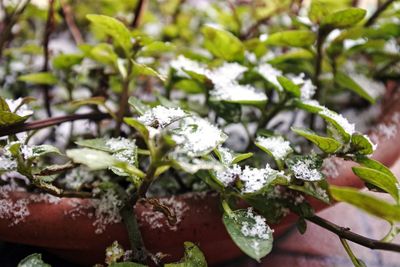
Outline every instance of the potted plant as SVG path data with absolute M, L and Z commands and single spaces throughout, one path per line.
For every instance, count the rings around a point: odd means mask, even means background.
M 398 55 L 397 6 L 389 0 L 377 8 L 372 15 L 366 17 L 366 11 L 344 1 L 312 1 L 309 6 L 297 1 L 239 1 L 223 3 L 168 1 L 157 3 L 143 0 L 114 3 L 104 0 L 97 7 L 90 1 L 70 2 L 49 0 L 44 7 L 38 2 L 2 3 L 4 9 L 0 50 L 3 92 L 0 100 L 1 172 L 0 203 L 0 239 L 43 247 L 71 261 L 86 265 L 98 263 L 113 266 L 143 266 L 147 264 L 171 266 L 204 266 L 218 263 L 245 254 L 259 261 L 271 251 L 274 239 L 296 222 L 300 232 L 306 231 L 306 220 L 315 223 L 338 235 L 356 267 L 363 264 L 349 249 L 347 240 L 372 248 L 399 251 L 400 246 L 389 242 L 400 232 L 396 224 L 400 219 L 399 183 L 389 168 L 399 157 L 400 147 L 392 142 L 400 136 L 400 95 L 396 81 Z M 388 234 L 379 241 L 357 235 L 319 217 L 315 213 L 337 201 L 346 202 L 389 222 Z M 372 191 L 387 193 L 392 199 L 385 200 L 357 190 L 365 185 Z M 36 253 L 23 260 L 20 265 L 43 262 Z M 344 117 L 352 115 L 357 127 Z

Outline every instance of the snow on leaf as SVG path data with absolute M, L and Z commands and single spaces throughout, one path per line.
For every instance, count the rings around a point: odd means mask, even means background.
M 289 154 L 293 152 L 293 150 L 290 146 L 290 142 L 285 140 L 282 136 L 274 136 L 268 137 L 258 136 L 256 140 L 256 145 L 260 147 L 262 149 L 271 154 L 274 158 L 278 160 L 282 160 Z
M 172 138 L 176 143 L 177 145 L 174 152 L 176 154 L 184 154 L 190 157 L 194 157 L 204 155 L 210 152 L 227 139 L 227 136 L 219 129 L 206 120 L 199 117 L 187 117 L 181 120 L 180 127 L 176 129 L 173 129 Z
M 141 116 L 136 119 L 140 122 L 147 126 L 150 126 L 156 128 L 164 128 L 168 125 L 186 116 L 188 116 L 188 114 L 181 109 L 179 108 L 170 108 L 159 105 L 146 112 Z

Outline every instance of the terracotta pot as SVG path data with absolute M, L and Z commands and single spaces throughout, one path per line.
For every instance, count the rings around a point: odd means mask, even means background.
M 15 204 L 19 201 L 26 201 L 30 216 L 25 217 L 23 221 L 11 226 L 13 219 L 2 216 L 0 211 L 0 240 L 43 247 L 63 258 L 82 265 L 90 265 L 103 262 L 105 248 L 115 240 L 128 247 L 127 231 L 122 223 L 112 223 L 106 226 L 104 233 L 96 234 L 95 218 L 91 215 L 94 211 L 89 199 L 70 199 L 62 198 L 56 205 L 25 192 L 6 192 L 3 196 L 3 201 L 10 201 Z M 152 252 L 161 252 L 167 254 L 166 261 L 173 261 L 179 259 L 183 254 L 183 241 L 191 241 L 199 245 L 210 264 L 216 264 L 242 255 L 239 249 L 235 246 L 226 232 L 222 223 L 218 195 L 210 193 L 197 194 L 191 193 L 169 198 L 159 199 L 167 205 L 171 204 L 179 216 L 176 226 L 171 227 L 161 213 L 155 213 L 150 208 L 139 203 L 134 209 L 139 220 L 146 246 Z M 386 103 L 379 123 L 371 129 L 370 134 L 379 145 L 373 157 L 390 167 L 400 156 L 400 94 L 396 94 Z M 337 178 L 328 178 L 331 184 L 362 187 L 363 183 L 352 173 L 350 162 L 337 161 Z M 281 224 L 273 226 L 275 237 L 279 237 L 296 219 L 294 215 L 289 215 Z M 324 204 L 312 200 L 314 207 L 318 210 L 325 208 Z

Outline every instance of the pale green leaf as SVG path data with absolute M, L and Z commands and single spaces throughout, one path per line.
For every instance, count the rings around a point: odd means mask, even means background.
M 314 32 L 306 30 L 290 30 L 288 31 L 282 31 L 275 33 L 271 34 L 265 42 L 268 45 L 284 46 L 297 47 L 304 47 L 312 45 L 315 41 L 316 40 L 316 36 Z
M 18 77 L 18 80 L 33 84 L 49 85 L 53 85 L 57 83 L 57 78 L 52 74 L 48 72 L 41 72 L 37 73 L 33 73 L 22 75 Z

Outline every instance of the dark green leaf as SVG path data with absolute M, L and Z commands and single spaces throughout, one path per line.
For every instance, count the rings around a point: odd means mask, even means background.
M 147 267 L 147 265 L 139 264 L 140 263 L 128 262 L 116 262 L 118 263 L 113 263 L 108 266 L 109 267 Z
M 42 259 L 41 254 L 39 254 L 35 253 L 35 254 L 30 255 L 25 258 L 21 261 L 19 262 L 18 267 L 51 267 L 51 265 L 45 263 Z
M 304 234 L 306 232 L 307 228 L 307 224 L 304 218 L 300 217 L 297 222 L 296 225 L 297 228 L 300 234 Z
M 239 39 L 229 32 L 224 30 L 209 26 L 204 26 L 201 30 L 204 36 L 204 44 L 205 48 L 209 50 L 213 55 L 219 58 L 229 61 L 242 61 L 244 58 L 244 46 Z
M 259 224 L 256 230 L 258 234 L 253 235 L 244 233 L 243 228 L 252 229 L 256 227 L 256 220 L 253 216 L 249 216 L 249 212 L 246 210 L 236 210 L 229 214 L 225 213 L 223 216 L 223 221 L 227 230 L 235 244 L 245 253 L 252 258 L 258 261 L 263 257 L 270 253 L 272 249 L 273 239 L 272 232 L 269 227 L 269 226 L 265 224 L 265 230 Z M 258 235 L 262 233 L 262 236 Z
M 324 152 L 329 153 L 334 153 L 338 151 L 342 146 L 342 144 L 333 138 L 321 136 L 317 135 L 316 133 L 312 131 L 307 129 L 303 129 L 292 127 L 291 130 L 296 133 L 304 137 L 315 144 L 316 145 Z
M 400 221 L 400 206 L 396 205 L 389 204 L 388 202 L 382 200 L 371 196 L 365 193 L 360 192 L 356 189 L 348 187 L 344 187 L 330 186 L 330 192 L 333 198 L 338 201 L 342 201 L 348 203 L 357 207 L 373 215 L 384 219 L 390 222 L 396 222 Z

